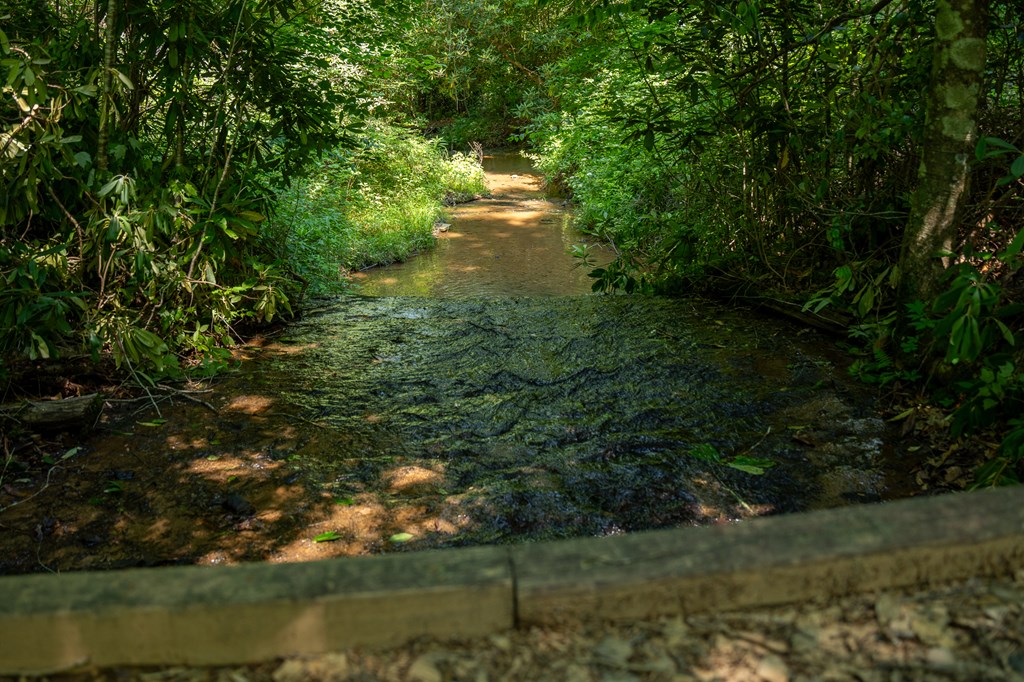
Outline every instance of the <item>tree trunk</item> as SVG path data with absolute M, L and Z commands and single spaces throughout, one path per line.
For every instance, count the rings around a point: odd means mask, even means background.
M 918 172 L 918 184 L 912 199 L 911 211 L 903 238 L 901 256 L 903 302 L 930 300 L 938 292 L 943 270 L 948 264 L 948 258 L 940 256 L 953 250 L 969 180 L 968 161 L 973 155 L 976 138 L 975 116 L 983 84 L 988 0 L 938 0 L 935 23 L 936 30 L 932 70 L 926 105 L 926 118 L 922 156 Z
M 96 166 L 100 171 L 106 171 L 108 166 L 109 126 L 112 92 L 113 66 L 116 49 L 116 27 L 118 0 L 108 0 L 107 11 L 104 19 L 105 23 L 104 38 L 104 53 L 101 77 L 100 76 L 99 126 L 97 143 Z

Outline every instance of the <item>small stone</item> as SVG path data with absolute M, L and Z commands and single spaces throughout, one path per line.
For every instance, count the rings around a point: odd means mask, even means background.
M 247 500 L 242 496 L 236 493 L 231 493 L 224 498 L 221 505 L 224 509 L 234 514 L 242 516 L 250 516 L 255 513 L 255 507 Z
M 672 649 L 677 649 L 692 641 L 693 637 L 689 627 L 681 618 L 673 618 L 664 623 L 662 630 L 662 634 L 668 647 Z
M 945 608 L 937 606 L 923 611 L 915 611 L 910 614 L 910 620 L 911 628 L 919 640 L 924 644 L 935 647 L 951 647 L 955 645 L 955 639 L 949 628 L 949 614 Z
M 284 661 L 272 675 L 274 682 L 305 682 L 311 680 L 316 680 L 320 682 L 343 682 L 349 678 L 349 662 L 346 654 L 328 654 L 317 658 L 307 659 L 292 659 Z
M 511 651 L 512 647 L 512 643 L 511 638 L 506 635 L 495 634 L 489 638 L 492 645 L 497 649 L 505 653 Z
M 1024 674 L 1024 649 L 1019 649 L 1009 655 L 1007 662 L 1010 668 L 1020 674 Z
M 790 672 L 786 663 L 779 657 L 775 655 L 767 655 L 757 664 L 756 673 L 764 682 L 789 682 L 790 676 Z
M 634 668 L 649 673 L 655 673 L 661 675 L 670 675 L 674 674 L 678 671 L 678 667 L 675 661 L 669 655 L 662 654 L 653 658 Z
M 306 678 L 304 662 L 299 660 L 293 660 L 289 659 L 282 662 L 272 675 L 273 682 L 298 682 Z
M 437 665 L 438 655 L 435 653 L 428 653 L 420 656 L 414 661 L 407 672 L 407 679 L 411 682 L 443 682 L 444 676 Z
M 600 679 L 601 682 L 640 682 L 640 678 L 633 674 L 624 670 L 613 670 L 603 673 Z
M 875 603 L 874 608 L 877 620 L 883 627 L 887 627 L 890 623 L 898 618 L 900 614 L 900 603 L 890 594 L 886 593 L 879 596 Z
M 623 668 L 627 666 L 629 659 L 633 654 L 634 649 L 631 643 L 618 637 L 610 636 L 606 636 L 594 649 L 594 654 L 599 663 L 609 666 Z
M 588 669 L 581 665 L 573 663 L 567 666 L 564 672 L 564 678 L 565 682 L 592 682 L 593 679 Z
M 900 600 L 891 594 L 884 594 L 879 597 L 874 606 L 877 620 L 880 626 L 894 639 L 910 639 L 916 636 L 910 619 Z
M 932 665 L 941 668 L 951 668 L 956 664 L 956 659 L 953 651 L 945 647 L 932 647 L 926 653 L 926 660 Z
M 821 628 L 808 622 L 798 626 L 790 640 L 790 645 L 793 650 L 799 653 L 808 653 L 813 652 L 820 648 L 821 638 Z

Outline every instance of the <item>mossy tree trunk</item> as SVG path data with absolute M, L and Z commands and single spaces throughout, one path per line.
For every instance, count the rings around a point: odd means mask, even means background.
M 930 300 L 938 291 L 943 270 L 949 260 L 938 255 L 952 251 L 969 182 L 968 164 L 976 143 L 976 113 L 983 83 L 988 0 L 937 0 L 934 53 L 930 85 L 928 93 L 922 156 L 918 172 L 918 182 L 902 244 L 903 301 Z
M 117 30 L 117 20 L 118 0 L 108 0 L 107 9 L 104 19 L 104 54 L 100 80 L 99 123 L 96 158 L 96 167 L 101 171 L 106 171 L 108 167 L 108 157 L 110 117 L 113 81 L 113 69 L 118 35 Z

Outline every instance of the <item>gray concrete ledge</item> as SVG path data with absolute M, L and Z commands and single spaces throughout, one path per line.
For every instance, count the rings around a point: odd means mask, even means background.
M 819 601 L 866 590 L 941 583 L 973 576 L 1008 575 L 1024 566 L 1024 489 L 1020 487 L 757 519 L 734 525 L 679 529 L 549 543 L 422 552 L 297 564 L 251 564 L 233 567 L 184 567 L 0 578 L 0 674 L 63 670 L 80 665 L 229 664 L 403 642 L 419 636 L 456 637 L 477 636 L 525 625 L 586 618 L 623 619 L 747 608 L 809 600 Z

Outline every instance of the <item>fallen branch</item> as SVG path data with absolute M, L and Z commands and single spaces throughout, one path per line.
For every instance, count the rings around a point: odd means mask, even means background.
M 62 429 L 73 427 L 91 427 L 96 421 L 103 408 L 103 397 L 98 393 L 83 396 L 56 400 L 34 401 L 26 400 L 14 404 L 0 405 L 0 421 L 13 421 L 30 428 L 39 430 Z

